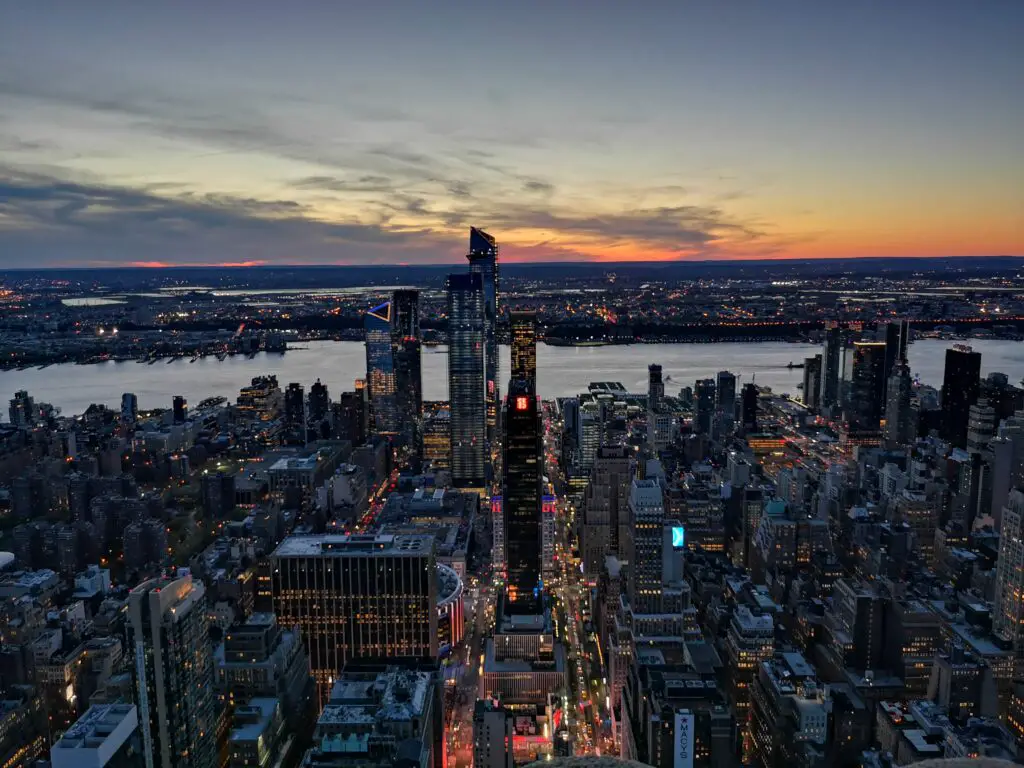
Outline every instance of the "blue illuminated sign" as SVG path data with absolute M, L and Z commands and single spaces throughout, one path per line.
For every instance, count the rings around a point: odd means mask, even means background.
M 685 548 L 685 528 L 680 526 L 680 527 L 672 527 L 672 545 L 673 549 L 681 549 Z

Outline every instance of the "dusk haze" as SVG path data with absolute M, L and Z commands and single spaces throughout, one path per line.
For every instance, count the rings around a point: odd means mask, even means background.
M 1023 255 L 1024 251 L 1024 59 L 1020 54 L 1024 3 L 995 1 L 909 0 L 894 3 L 587 1 L 495 3 L 390 1 L 374 3 L 178 2 L 2 2 L 0 10 L 0 267 L 226 264 L 458 263 L 467 226 L 478 223 L 502 234 L 502 261 L 603 261 Z

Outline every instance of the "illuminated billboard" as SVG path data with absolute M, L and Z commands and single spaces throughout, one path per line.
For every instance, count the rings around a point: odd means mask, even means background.
M 677 526 L 671 528 L 672 538 L 672 545 L 673 549 L 681 549 L 685 548 L 685 528 L 681 526 Z

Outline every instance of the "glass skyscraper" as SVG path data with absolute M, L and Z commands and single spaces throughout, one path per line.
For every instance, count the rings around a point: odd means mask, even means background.
M 511 357 L 511 380 L 527 380 L 536 388 L 536 357 L 537 353 L 536 334 L 536 313 L 529 311 L 513 311 L 510 315 Z
M 542 474 L 541 470 L 542 438 L 541 420 L 535 388 L 525 379 L 510 380 L 503 416 L 504 427 L 502 495 L 507 581 L 506 611 L 510 613 L 539 613 L 541 578 L 542 526 Z
M 853 346 L 852 378 L 847 413 L 847 419 L 850 432 L 863 436 L 871 435 L 879 432 L 885 409 L 886 381 L 884 368 L 887 348 L 885 342 L 855 342 Z
M 498 380 L 499 376 L 496 327 L 498 312 L 499 281 L 497 259 L 498 253 L 495 238 L 482 230 L 471 227 L 469 251 L 467 255 L 471 272 L 480 275 L 482 280 L 484 325 L 485 337 L 485 384 L 487 399 L 486 421 L 488 441 L 493 443 L 496 437 L 499 397 Z
M 956 447 L 966 448 L 970 405 L 974 405 L 979 398 L 980 381 L 981 354 L 964 345 L 957 345 L 946 351 L 943 383 L 941 393 L 943 437 Z
M 483 277 L 478 271 L 465 274 L 451 274 L 448 279 L 448 325 L 449 345 L 448 366 L 453 484 L 460 487 L 482 488 L 486 482 L 487 443 L 486 336 L 484 317 L 485 294 Z
M 392 435 L 398 433 L 398 416 L 394 357 L 392 343 L 392 302 L 388 301 L 367 311 L 364 318 L 367 378 L 370 400 L 372 431 L 377 434 Z
M 392 348 L 395 374 L 396 400 L 400 432 L 406 445 L 418 450 L 419 440 L 419 426 L 422 408 L 421 344 L 419 318 L 419 292 L 410 288 L 394 291 L 392 301 Z

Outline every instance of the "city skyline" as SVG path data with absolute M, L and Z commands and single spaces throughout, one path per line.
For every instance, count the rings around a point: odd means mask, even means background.
M 477 223 L 500 238 L 503 262 L 991 255 L 1023 255 L 1024 145 L 1015 131 L 1024 113 L 1012 94 L 1024 64 L 1015 47 L 1024 9 L 1010 4 L 905 3 L 889 8 L 745 4 L 733 9 L 651 2 L 627 10 L 607 3 L 491 9 L 451 1 L 431 10 L 397 2 L 376 8 L 306 8 L 299 14 L 261 2 L 243 14 L 182 3 L 172 10 L 104 3 L 47 13 L 26 4 L 5 10 L 6 27 L 14 31 L 0 55 L 0 264 L 6 267 L 232 264 L 460 263 L 466 226 Z

